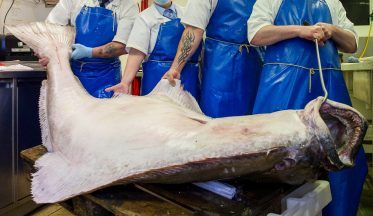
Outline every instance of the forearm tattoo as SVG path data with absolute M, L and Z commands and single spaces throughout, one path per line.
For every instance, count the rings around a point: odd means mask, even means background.
M 108 44 L 110 45 L 105 46 L 103 50 L 103 54 L 106 56 L 111 57 L 113 57 L 115 53 L 115 48 L 113 44 Z
M 179 66 L 186 61 L 192 49 L 192 46 L 195 40 L 195 37 L 194 32 L 188 31 L 187 33 L 186 31 L 185 38 L 184 36 L 182 43 L 183 41 L 181 48 L 181 53 L 179 57 L 178 58 L 178 66 Z

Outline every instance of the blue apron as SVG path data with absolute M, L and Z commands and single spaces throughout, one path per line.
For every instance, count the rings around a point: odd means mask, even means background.
M 298 38 L 294 38 L 280 42 L 267 47 L 265 58 L 265 62 L 261 76 L 258 93 L 255 104 L 254 109 L 255 114 L 272 112 L 289 109 L 303 109 L 308 102 L 323 94 L 319 75 L 314 42 Z M 357 156 L 356 167 L 337 172 L 330 172 L 329 177 L 333 199 L 331 203 L 323 212 L 327 215 L 334 215 L 338 216 L 349 215 L 356 215 L 363 186 L 367 171 L 367 166 L 364 151 L 362 148 Z M 302 25 L 305 21 L 312 25 L 321 22 L 332 24 L 332 20 L 328 5 L 324 0 L 309 0 L 303 1 L 283 0 L 283 1 L 273 25 L 279 26 L 288 25 Z M 351 101 L 349 95 L 340 67 L 340 63 L 337 49 L 333 41 L 329 39 L 320 50 L 324 77 L 326 86 L 329 92 L 329 99 L 351 105 Z
M 255 0 L 219 0 L 206 30 L 205 48 L 202 75 L 202 82 L 200 106 L 203 112 L 210 117 L 217 117 L 238 116 L 251 114 L 257 92 L 262 62 L 259 54 L 256 49 L 248 45 L 247 32 L 247 21 L 252 11 Z
M 85 58 L 77 60 L 71 60 L 71 66 L 74 73 L 88 92 L 93 96 L 99 98 L 111 98 L 114 92 L 105 92 L 105 89 L 119 83 L 121 79 L 120 63 L 119 58 L 111 58 L 107 59 L 103 58 Z M 84 6 L 80 12 L 76 19 L 76 36 L 75 43 L 78 43 L 88 47 L 96 47 L 104 45 L 112 41 L 117 31 L 117 23 L 113 11 L 107 9 L 102 7 L 90 7 Z
M 155 46 L 147 61 L 143 63 L 142 67 L 143 69 L 143 75 L 141 89 L 141 95 L 146 95 L 152 91 L 153 89 L 162 78 L 165 73 L 170 69 L 172 62 L 176 54 L 179 42 L 182 36 L 185 27 L 180 23 L 180 19 L 175 19 L 161 24 L 160 27 Z M 200 46 L 184 68 L 181 74 L 181 82 L 185 90 L 189 92 L 198 100 L 200 90 L 199 79 L 199 64 L 198 62 L 201 48 Z

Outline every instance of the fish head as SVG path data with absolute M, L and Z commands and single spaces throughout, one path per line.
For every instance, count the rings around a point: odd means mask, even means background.
M 354 166 L 357 154 L 360 149 L 368 127 L 368 124 L 364 116 L 355 109 L 347 105 L 330 100 L 324 101 L 324 98 L 320 97 L 308 103 L 302 114 L 302 120 L 309 125 L 309 132 L 314 134 L 315 140 L 314 144 L 310 146 L 309 150 L 319 154 L 316 156 L 327 170 L 332 171 Z M 315 149 L 320 149 L 319 151 Z

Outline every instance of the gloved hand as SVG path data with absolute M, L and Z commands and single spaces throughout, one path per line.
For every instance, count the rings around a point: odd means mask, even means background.
M 83 58 L 91 58 L 92 56 L 93 49 L 80 44 L 73 44 L 72 47 L 73 51 L 71 57 L 74 60 L 82 59 Z

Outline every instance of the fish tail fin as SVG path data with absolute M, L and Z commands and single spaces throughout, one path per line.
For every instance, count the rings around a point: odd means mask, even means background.
M 75 31 L 73 27 L 69 27 L 43 22 L 31 22 L 33 23 L 22 24 L 10 26 L 6 26 L 10 33 L 11 33 L 28 45 L 32 49 L 37 53 L 43 55 L 47 57 L 51 57 L 51 52 L 44 52 L 47 50 L 55 50 L 60 49 L 64 47 L 69 49 L 74 42 L 75 36 Z

